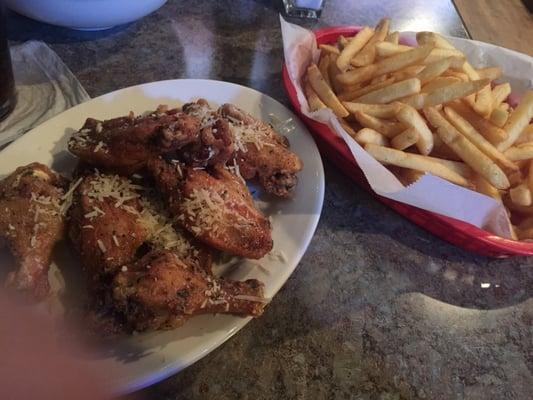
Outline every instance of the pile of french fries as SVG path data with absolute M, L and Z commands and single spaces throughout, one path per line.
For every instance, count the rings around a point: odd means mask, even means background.
M 533 239 L 533 99 L 533 90 L 524 94 L 519 105 L 513 109 L 506 101 L 511 91 L 510 83 L 494 83 L 503 75 L 500 67 L 475 69 L 466 59 L 465 55 L 440 35 L 430 32 L 420 32 L 416 35 L 418 46 L 414 47 L 399 44 L 399 32 L 389 32 L 390 20 L 384 17 L 374 29 L 365 26 L 353 37 L 340 36 L 335 44 L 320 44 L 321 54 L 318 64 L 310 65 L 302 82 L 311 112 L 328 106 L 335 114 L 346 131 L 377 160 L 388 167 L 405 185 L 411 184 L 427 172 L 492 197 L 506 205 L 511 220 L 514 239 Z

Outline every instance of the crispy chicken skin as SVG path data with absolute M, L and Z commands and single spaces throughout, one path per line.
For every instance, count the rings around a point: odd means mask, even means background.
M 255 207 L 252 197 L 243 182 L 237 177 L 221 166 L 215 167 L 209 172 L 188 167 L 170 164 L 161 159 L 154 159 L 147 165 L 156 180 L 156 185 L 166 199 L 170 212 L 180 224 L 202 242 L 217 249 L 234 255 L 248 258 L 259 259 L 269 252 L 273 245 L 270 224 L 267 218 Z
M 147 233 L 138 222 L 138 214 L 141 208 L 137 194 L 131 190 L 129 182 L 126 178 L 116 176 L 97 174 L 92 174 L 82 178 L 81 182 L 74 192 L 72 205 L 69 211 L 69 237 L 80 256 L 90 282 L 90 286 L 97 284 L 105 277 L 118 271 L 122 265 L 134 261 L 137 250 L 147 240 Z M 109 186 L 116 195 L 112 196 L 106 196 L 103 187 Z M 120 202 L 120 198 L 129 200 Z
M 147 116 L 133 117 L 133 115 L 126 117 L 120 117 L 104 121 L 88 118 L 82 128 L 71 137 L 68 146 L 69 150 L 83 161 L 91 165 L 106 169 L 110 169 L 126 175 L 130 174 L 143 168 L 147 160 L 158 154 L 162 154 L 176 150 L 192 142 L 197 141 L 200 134 L 200 123 L 198 119 L 174 109 L 168 111 L 160 109 Z
M 48 271 L 54 245 L 63 238 L 64 230 L 64 219 L 60 209 L 60 203 L 67 181 L 44 165 L 37 163 L 32 163 L 28 165 L 17 168 L 13 173 L 0 182 L 0 242 L 4 241 L 11 251 L 18 265 L 18 270 L 10 273 L 7 279 L 6 286 L 29 293 L 36 299 L 41 299 L 47 296 L 49 292 Z
M 152 329 L 168 329 L 182 325 L 188 318 L 194 315 L 208 313 L 227 313 L 248 316 L 259 316 L 264 309 L 263 286 L 259 281 L 253 280 L 238 282 L 215 278 L 203 273 L 195 271 L 172 252 L 151 252 L 138 261 L 127 266 L 127 268 L 117 274 L 113 282 L 113 296 L 115 308 L 124 315 L 130 329 L 141 331 Z
M 162 206 L 162 202 L 140 190 L 140 186 L 132 183 L 129 179 L 115 175 L 92 174 L 85 177 L 74 193 L 73 203 L 70 209 L 69 235 L 92 282 L 98 285 L 107 277 L 115 273 L 123 266 L 135 260 L 142 246 L 148 249 L 163 249 L 172 250 L 193 268 L 210 273 L 212 260 L 210 251 L 203 246 L 197 245 L 189 235 L 173 227 L 171 219 Z
M 296 173 L 302 169 L 303 165 L 298 156 L 290 150 L 288 140 L 274 131 L 269 125 L 260 120 L 256 119 L 249 114 L 231 104 L 225 104 L 219 108 L 219 114 L 229 119 L 233 125 L 232 129 L 245 131 L 250 130 L 255 134 L 254 142 L 247 142 L 246 135 L 242 135 L 244 143 L 239 146 L 235 156 L 243 179 L 250 179 L 257 178 L 262 187 L 268 192 L 283 198 L 290 197 L 292 190 L 297 185 L 297 178 Z

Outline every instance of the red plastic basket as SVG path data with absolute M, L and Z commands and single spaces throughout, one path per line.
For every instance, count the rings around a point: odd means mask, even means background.
M 467 223 L 448 217 L 382 197 L 374 193 L 370 187 L 364 175 L 358 166 L 349 149 L 342 139 L 330 130 L 328 126 L 313 120 L 302 114 L 299 106 L 295 89 L 291 82 L 285 64 L 282 71 L 284 85 L 290 101 L 296 112 L 312 133 L 323 155 L 331 161 L 347 175 L 361 186 L 370 192 L 382 202 L 403 216 L 437 236 L 449 242 L 465 249 L 482 255 L 501 258 L 516 255 L 533 255 L 533 243 L 502 238 Z M 360 30 L 360 27 L 333 27 L 317 30 L 315 34 L 318 44 L 334 43 L 339 35 L 352 35 Z

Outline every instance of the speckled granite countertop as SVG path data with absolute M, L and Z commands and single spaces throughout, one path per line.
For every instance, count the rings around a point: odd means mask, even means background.
M 297 270 L 272 302 L 261 319 L 255 320 L 220 348 L 181 373 L 138 393 L 140 398 L 167 399 L 401 399 L 529 399 L 533 398 L 533 271 L 531 258 L 496 260 L 474 256 L 431 236 L 380 204 L 326 162 L 326 190 L 324 208 L 315 237 Z M 32 39 L 44 40 L 59 54 L 93 97 L 126 86 L 157 80 L 187 77 L 221 79 L 252 87 L 288 104 L 281 82 L 282 51 L 278 17 L 281 2 L 237 0 L 233 1 L 170 1 L 162 9 L 137 23 L 103 32 L 76 32 L 44 25 L 15 15 L 10 20 L 10 38 L 14 43 Z M 393 16 L 394 30 L 431 30 L 462 37 L 467 35 L 450 1 L 329 0 L 320 21 L 303 23 L 309 27 L 349 24 L 373 24 L 383 15 Z

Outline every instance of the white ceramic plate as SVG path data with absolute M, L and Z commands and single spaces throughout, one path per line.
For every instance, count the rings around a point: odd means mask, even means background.
M 293 120 L 288 124 L 293 130 L 288 135 L 292 148 L 305 163 L 293 199 L 269 201 L 264 212 L 272 217 L 274 252 L 284 254 L 285 260 L 275 256 L 267 256 L 258 262 L 242 261 L 234 268 L 225 272 L 225 276 L 240 280 L 256 278 L 265 283 L 265 294 L 267 298 L 273 297 L 290 276 L 302 257 L 315 231 L 322 207 L 324 190 L 324 178 L 322 162 L 314 141 L 302 123 L 283 105 L 260 92 L 238 85 L 219 81 L 201 80 L 170 80 L 135 86 L 110 93 L 77 106 L 57 116 L 34 129 L 10 145 L 0 153 L 0 175 L 9 174 L 15 167 L 35 161 L 50 165 L 60 172 L 71 171 L 76 160 L 66 150 L 67 140 L 74 128 L 78 129 L 89 116 L 104 119 L 126 114 L 131 110 L 138 114 L 153 109 L 159 104 L 179 105 L 201 97 L 208 99 L 214 107 L 229 101 L 265 121 L 269 121 L 273 113 L 280 121 Z M 87 361 L 94 364 L 109 376 L 109 385 L 114 392 L 123 393 L 136 390 L 166 378 L 201 358 L 224 342 L 245 325 L 251 319 L 224 315 L 205 315 L 191 319 L 182 327 L 172 331 L 149 333 L 116 340 L 106 344 L 104 352 Z M 57 263 L 60 269 L 71 264 L 78 268 L 76 258 L 69 254 L 60 254 Z

